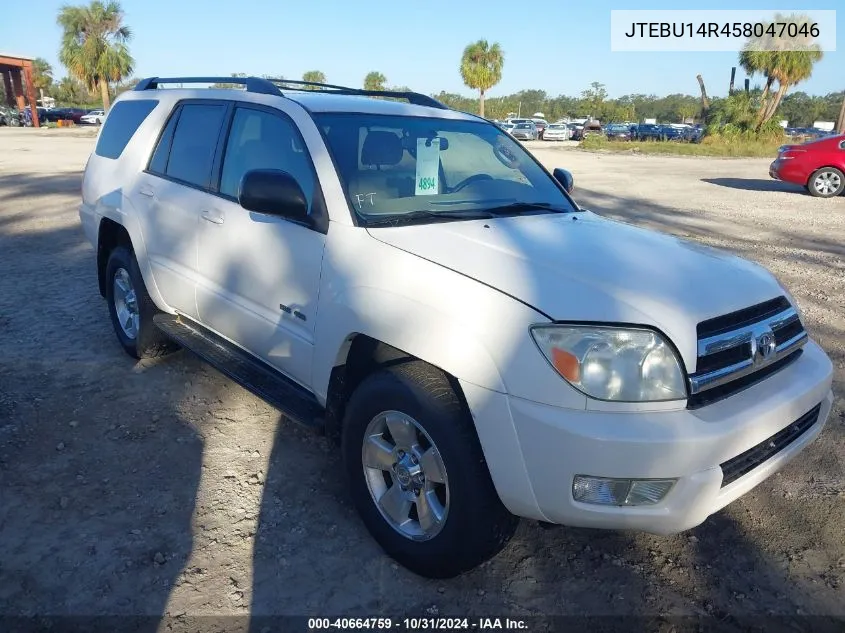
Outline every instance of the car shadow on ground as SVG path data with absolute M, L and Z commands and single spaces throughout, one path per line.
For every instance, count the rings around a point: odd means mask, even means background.
M 719 186 L 736 189 L 751 191 L 803 193 L 804 189 L 799 185 L 771 179 L 736 178 L 726 177 L 718 178 L 703 178 L 701 181 Z
M 116 629 L 127 623 L 126 616 L 162 614 L 193 545 L 192 516 L 200 478 L 203 440 L 180 410 L 192 387 L 174 379 L 173 369 L 151 363 L 135 363 L 121 352 L 110 326 L 106 306 L 97 291 L 93 249 L 86 245 L 78 223 L 69 222 L 64 195 L 78 192 L 79 174 L 62 176 L 58 182 L 0 178 L 0 197 L 8 202 L 17 196 L 20 188 L 40 192 L 42 204 L 28 219 L 24 213 L 1 218 L 0 233 L 3 273 L 0 277 L 0 336 L 3 352 L 0 362 L 0 561 L 0 617 L 53 616 L 56 630 L 71 630 L 81 616 L 124 616 L 112 623 Z M 137 621 L 136 631 L 156 631 L 157 619 L 146 617 Z M 23 630 L 37 630 L 31 621 Z
M 0 366 L 0 562 L 0 615 L 148 615 L 148 630 L 180 629 L 184 614 L 220 613 L 217 625 L 242 628 L 252 612 L 255 631 L 279 630 L 278 621 L 261 619 L 272 615 L 414 615 L 613 616 L 629 630 L 656 631 L 653 621 L 629 619 L 633 616 L 707 615 L 823 612 L 833 601 L 826 593 L 817 598 L 795 585 L 788 569 L 778 565 L 779 537 L 789 534 L 789 556 L 804 557 L 835 582 L 833 555 L 845 506 L 838 497 L 811 494 L 798 505 L 784 486 L 798 471 L 770 482 L 690 533 L 664 538 L 632 533 L 563 528 L 542 529 L 538 523 L 524 520 L 505 552 L 464 576 L 447 581 L 425 580 L 396 565 L 375 544 L 347 500 L 338 451 L 326 440 L 298 430 L 268 407 L 185 352 L 154 362 L 134 363 L 119 349 L 97 288 L 93 253 L 76 221 L 56 229 L 48 222 L 25 231 L 22 212 L 11 222 L 0 221 L 0 245 L 4 274 L 0 279 L 0 330 L 4 343 Z M 703 229 L 683 214 L 653 206 L 642 210 L 642 220 L 690 232 Z M 22 188 L 42 196 L 48 181 L 20 176 L 13 186 L 0 178 L 0 195 L 20 196 Z M 61 208 L 78 190 L 78 175 L 67 180 L 45 208 Z M 820 441 L 807 453 L 814 459 L 834 459 Z M 832 242 L 813 245 L 822 252 L 841 252 L 842 245 Z M 802 509 L 831 515 L 827 523 L 805 517 Z M 605 198 L 606 206 L 620 213 L 631 205 Z M 823 336 L 843 335 L 838 331 L 822 331 Z M 67 224 L 70 210 L 58 217 Z

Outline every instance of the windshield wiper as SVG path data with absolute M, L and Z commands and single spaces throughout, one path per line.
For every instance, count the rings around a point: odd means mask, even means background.
M 505 215 L 527 211 L 538 210 L 559 213 L 565 213 L 570 210 L 560 207 L 556 207 L 547 202 L 515 202 L 507 204 L 484 209 L 494 215 Z
M 377 226 L 396 226 L 402 224 L 411 223 L 428 220 L 460 220 L 487 219 L 495 217 L 495 213 L 485 210 L 444 211 L 432 211 L 422 210 L 401 214 L 394 214 L 386 216 L 382 218 L 367 218 L 366 222 L 368 227 Z

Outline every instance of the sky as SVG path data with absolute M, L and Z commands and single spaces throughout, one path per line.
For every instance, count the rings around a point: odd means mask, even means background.
M 523 89 L 543 89 L 551 96 L 576 96 L 596 81 L 604 84 L 611 98 L 632 93 L 664 95 L 674 93 L 698 94 L 697 74 L 702 73 L 710 96 L 724 96 L 728 89 L 731 67 L 737 63 L 737 53 L 610 52 L 610 10 L 615 9 L 759 9 L 776 10 L 841 9 L 837 14 L 838 52 L 827 52 L 810 79 L 796 88 L 814 95 L 845 90 L 845 5 L 841 0 L 708 0 L 696 6 L 661 0 L 584 0 L 522 4 L 497 0 L 432 0 L 402 4 L 385 0 L 317 0 L 290 2 L 283 0 L 239 0 L 231 2 L 200 0 L 122 0 L 126 23 L 134 34 L 129 46 L 136 63 L 135 76 L 223 75 L 238 72 L 300 78 L 304 71 L 315 69 L 324 72 L 329 82 L 360 87 L 367 72 L 377 70 L 386 76 L 390 85 L 406 85 L 422 93 L 450 92 L 473 95 L 460 78 L 459 63 L 465 45 L 481 38 L 499 43 L 506 57 L 501 81 L 487 96 L 507 95 Z M 35 0 L 30 3 L 5 1 L 0 22 L 0 53 L 45 58 L 53 67 L 57 78 L 67 73 L 57 59 L 61 32 L 54 19 L 61 5 L 75 0 Z M 736 85 L 742 86 L 745 74 L 738 68 Z

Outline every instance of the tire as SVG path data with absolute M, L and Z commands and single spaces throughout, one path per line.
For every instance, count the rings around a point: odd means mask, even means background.
M 354 392 L 347 405 L 343 423 L 341 447 L 351 498 L 368 530 L 388 555 L 413 572 L 428 578 L 450 578 L 472 569 L 499 553 L 512 537 L 519 520 L 504 507 L 493 485 L 471 416 L 444 373 L 421 361 L 409 361 L 376 372 L 365 379 Z M 384 493 L 394 489 L 402 500 L 402 511 L 394 514 L 408 518 L 408 523 L 395 527 L 376 501 L 377 487 Z M 426 507 L 409 499 L 433 498 L 429 508 L 438 508 L 441 521 L 426 522 L 431 526 L 426 532 L 417 509 Z M 422 490 L 429 490 L 425 495 L 402 490 L 400 480 L 415 487 L 418 483 L 401 464 L 424 468 Z M 376 437 L 385 449 L 374 451 L 381 460 L 372 457 L 367 462 L 382 464 L 377 468 L 367 468 L 364 463 L 365 439 Z M 412 431 L 417 445 L 402 457 L 397 448 L 410 446 L 411 442 L 393 439 L 389 428 Z M 400 466 L 390 475 L 387 471 L 393 461 Z M 441 460 L 429 459 L 432 450 Z
M 807 189 L 811 195 L 815 197 L 830 198 L 840 195 L 845 189 L 845 174 L 841 171 L 832 167 L 824 167 L 815 171 L 808 180 L 807 185 Z
M 153 316 L 159 312 L 146 290 L 138 264 L 133 252 L 125 246 L 119 246 L 110 253 L 106 269 L 106 296 L 110 316 L 118 341 L 128 355 L 137 359 L 152 358 L 162 356 L 179 348 L 153 324 Z M 126 315 L 134 314 L 131 325 L 126 328 L 121 322 L 118 313 L 126 323 Z M 126 286 L 128 281 L 128 291 L 122 290 L 118 286 Z M 115 281 L 117 277 L 121 278 L 121 284 Z

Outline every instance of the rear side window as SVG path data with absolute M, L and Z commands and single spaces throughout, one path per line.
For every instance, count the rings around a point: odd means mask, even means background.
M 112 159 L 117 159 L 141 124 L 159 102 L 155 100 L 129 100 L 116 103 L 111 109 L 104 123 L 94 152 L 99 156 Z
M 204 188 L 208 188 L 217 143 L 227 109 L 225 104 L 187 104 L 182 106 L 170 146 L 169 156 L 164 173 L 169 177 Z M 164 136 L 163 141 L 168 137 Z
M 177 110 L 169 119 L 161 136 L 149 164 L 148 171 L 161 175 L 166 174 L 167 164 L 169 156 L 175 128 L 179 118 L 179 111 Z

